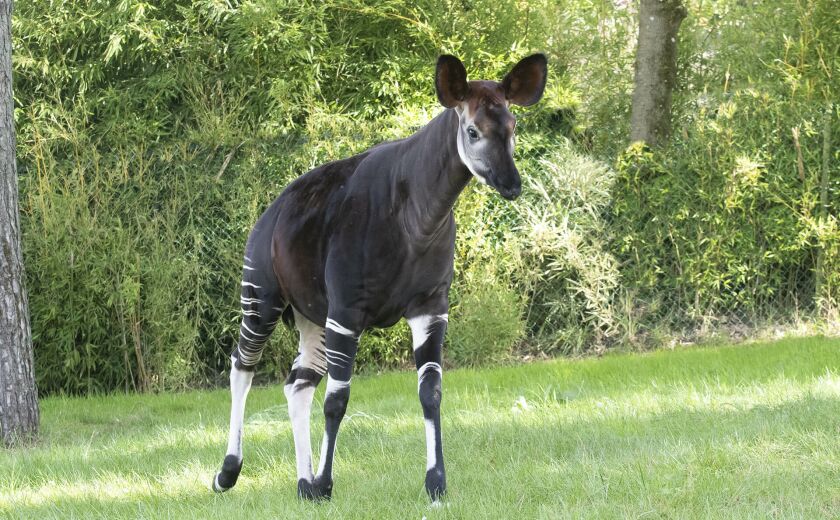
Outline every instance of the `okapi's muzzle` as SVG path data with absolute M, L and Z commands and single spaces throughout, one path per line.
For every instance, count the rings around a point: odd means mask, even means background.
M 518 170 L 514 168 L 511 174 L 505 176 L 503 181 L 494 182 L 493 180 L 488 179 L 488 184 L 498 191 L 501 196 L 507 200 L 512 201 L 516 199 L 521 193 L 521 181 Z
M 515 200 L 521 193 L 521 179 L 520 174 L 510 153 L 506 149 L 505 151 L 497 152 L 493 158 L 493 163 L 499 166 L 490 170 L 485 176 L 486 181 L 489 186 L 493 188 L 505 199 L 511 201 Z M 498 144 L 503 147 L 503 142 Z

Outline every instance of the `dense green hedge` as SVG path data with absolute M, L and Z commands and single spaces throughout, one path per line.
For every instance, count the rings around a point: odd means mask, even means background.
M 674 145 L 656 152 L 626 146 L 635 30 L 633 6 L 605 1 L 305 1 L 90 1 L 59 3 L 31 0 L 16 2 L 14 71 L 25 252 L 39 384 L 42 393 L 181 388 L 220 381 L 237 334 L 240 256 L 250 225 L 289 181 L 315 165 L 359 151 L 379 141 L 406 136 L 438 111 L 432 86 L 433 61 L 441 51 L 462 56 L 472 77 L 499 78 L 518 57 L 537 49 L 549 53 L 551 74 L 544 102 L 520 114 L 517 160 L 525 178 L 525 194 L 511 205 L 480 186 L 469 186 L 458 205 L 459 231 L 447 360 L 454 365 L 503 361 L 513 353 L 547 355 L 578 352 L 626 341 L 644 344 L 735 314 L 749 320 L 805 312 L 829 316 L 838 296 L 840 252 L 837 145 L 829 149 L 830 183 L 820 185 L 824 128 L 840 141 L 837 112 L 838 15 L 830 0 L 781 0 L 746 6 L 739 2 L 693 3 L 682 31 Z M 406 325 L 366 335 L 358 360 L 361 367 L 401 366 L 411 359 Z M 296 347 L 293 333 L 278 329 L 263 372 L 272 376 L 287 370 Z M 820 212 L 820 193 L 828 195 L 829 211 Z

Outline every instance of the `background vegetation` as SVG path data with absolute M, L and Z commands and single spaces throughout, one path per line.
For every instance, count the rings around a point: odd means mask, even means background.
M 539 49 L 550 55 L 550 79 L 543 103 L 520 113 L 517 160 L 526 182 L 523 198 L 510 205 L 482 187 L 470 185 L 456 208 L 459 226 L 448 361 L 468 365 L 501 361 L 513 355 L 554 355 L 604 349 L 620 341 L 641 347 L 728 331 L 742 335 L 767 324 L 836 323 L 840 284 L 840 178 L 838 174 L 840 42 L 840 15 L 833 0 L 690 1 L 681 33 L 673 144 L 655 152 L 627 145 L 635 34 L 635 6 L 620 0 L 519 1 L 201 0 L 48 2 L 23 0 L 16 2 L 14 67 L 23 235 L 39 390 L 43 393 L 81 393 L 120 389 L 173 389 L 218 382 L 236 340 L 241 253 L 250 225 L 289 181 L 317 164 L 360 151 L 379 141 L 407 136 L 439 111 L 432 88 L 433 61 L 441 51 L 462 56 L 473 78 L 500 78 L 517 58 Z M 405 364 L 410 354 L 407 326 L 367 334 L 357 361 L 369 369 Z M 279 330 L 264 367 L 266 376 L 287 370 L 296 347 L 292 333 Z

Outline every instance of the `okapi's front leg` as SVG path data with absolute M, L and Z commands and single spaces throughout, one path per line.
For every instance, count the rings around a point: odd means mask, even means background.
M 326 355 L 328 376 L 324 401 L 325 431 L 320 452 L 319 468 L 314 480 L 312 498 L 330 498 L 333 486 L 332 469 L 338 430 L 345 413 L 349 399 L 353 364 L 358 347 L 359 332 L 347 328 L 334 319 L 328 319 L 326 323 Z
M 443 342 L 448 321 L 448 314 L 438 314 L 436 315 L 423 315 L 407 319 L 412 331 L 414 355 L 418 374 L 418 392 L 424 415 L 427 452 L 427 460 L 425 486 L 427 492 L 432 500 L 438 500 L 446 491 L 446 482 L 443 455 L 440 413 L 442 373 L 441 359 Z

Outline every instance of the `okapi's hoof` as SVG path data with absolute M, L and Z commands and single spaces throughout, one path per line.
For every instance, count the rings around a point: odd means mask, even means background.
M 316 479 L 313 483 L 305 479 L 300 479 L 298 482 L 298 498 L 312 501 L 331 500 L 332 483 L 330 482 L 327 486 L 322 482 L 320 482 Z
M 212 488 L 216 493 L 222 493 L 232 488 L 236 483 L 242 467 L 242 461 L 238 459 L 235 455 L 227 455 L 223 462 L 222 469 L 216 475 L 213 481 Z
M 432 501 L 435 502 L 439 501 L 444 495 L 446 491 L 446 481 L 444 472 L 436 468 L 432 468 L 427 471 L 425 483 L 425 487 L 428 494 Z

